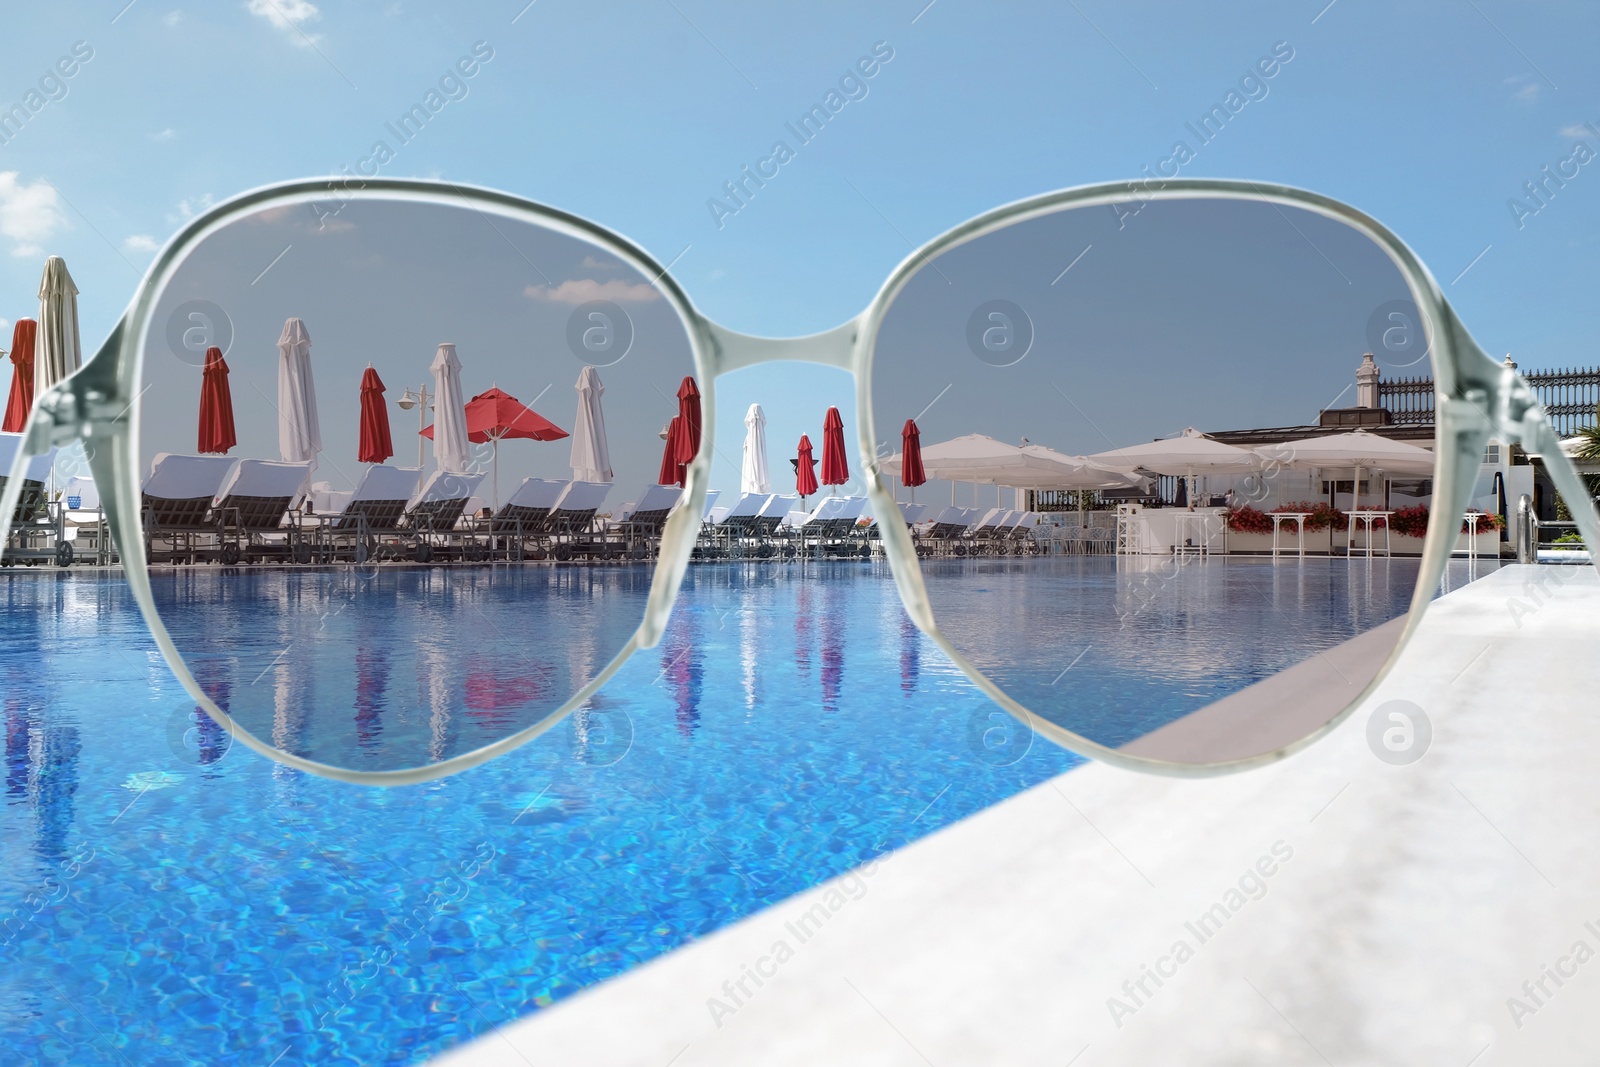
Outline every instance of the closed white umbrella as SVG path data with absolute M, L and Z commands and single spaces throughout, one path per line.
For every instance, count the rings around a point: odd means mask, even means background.
M 38 294 L 40 302 L 34 375 L 36 396 L 81 367 L 81 345 L 79 331 L 77 301 L 78 290 L 60 256 L 50 256 L 47 261 Z
M 435 421 L 433 425 L 434 454 L 438 470 L 465 474 L 470 460 L 470 446 L 466 424 L 465 401 L 460 382 L 461 367 L 454 343 L 441 343 L 430 368 L 435 380 Z
M 280 353 L 278 380 L 278 399 L 280 458 L 285 462 L 310 462 L 314 467 L 322 446 L 310 353 L 311 339 L 304 323 L 300 318 L 294 317 L 286 320 L 277 345 Z
M 609 484 L 614 478 L 610 463 L 607 437 L 601 400 L 605 388 L 594 366 L 584 366 L 575 385 L 578 401 L 572 440 L 570 463 L 574 480 Z
M 767 494 L 771 492 L 765 437 L 766 417 L 759 403 L 753 403 L 748 410 L 744 420 L 747 431 L 743 447 L 743 456 L 741 478 L 741 493 Z

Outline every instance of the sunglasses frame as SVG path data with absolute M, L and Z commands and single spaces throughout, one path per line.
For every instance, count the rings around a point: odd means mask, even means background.
M 1472 340 L 1425 266 L 1400 239 L 1372 218 L 1336 200 L 1292 187 L 1238 180 L 1171 179 L 1094 184 L 1041 195 L 989 210 L 925 244 L 898 265 L 865 311 L 835 329 L 799 338 L 764 338 L 731 331 L 700 314 L 667 269 L 627 238 L 587 220 L 507 193 L 441 181 L 325 178 L 275 184 L 241 194 L 196 218 L 166 244 L 142 280 L 129 306 L 100 349 L 78 371 L 39 395 L 0 505 L 0 537 L 14 512 L 26 462 L 55 448 L 82 441 L 126 575 L 148 627 L 177 678 L 199 706 L 238 741 L 281 763 L 324 777 L 369 785 L 401 785 L 431 780 L 472 767 L 534 739 L 593 696 L 634 653 L 659 643 L 690 559 L 704 505 L 715 425 L 715 381 L 720 374 L 773 361 L 809 362 L 849 370 L 856 379 L 858 458 L 897 589 L 910 618 L 987 696 L 1033 732 L 1075 753 L 1126 769 L 1182 777 L 1212 776 L 1268 765 L 1303 749 L 1337 727 L 1388 676 L 1442 581 L 1488 440 L 1498 438 L 1540 455 L 1589 546 L 1600 546 L 1600 516 L 1526 380 L 1514 370 L 1492 359 Z M 150 320 L 166 284 L 191 249 L 211 233 L 261 209 L 362 199 L 405 199 L 458 207 L 535 224 L 598 244 L 652 280 L 678 313 L 689 334 L 705 413 L 701 453 L 686 470 L 685 501 L 664 526 L 644 616 L 634 635 L 595 678 L 542 720 L 496 742 L 432 765 L 364 773 L 319 763 L 272 747 L 239 726 L 203 693 L 165 629 L 154 604 L 140 530 L 138 382 Z M 872 364 L 877 333 L 896 296 L 921 268 L 945 251 L 1019 222 L 1069 209 L 1198 198 L 1256 201 L 1308 210 L 1352 227 L 1383 249 L 1410 285 L 1431 344 L 1436 391 L 1435 492 L 1416 589 L 1402 633 L 1367 685 L 1338 713 L 1310 735 L 1271 752 L 1223 762 L 1180 763 L 1132 755 L 1101 745 L 1028 711 L 968 660 L 937 627 L 908 529 L 877 465 L 872 410 Z

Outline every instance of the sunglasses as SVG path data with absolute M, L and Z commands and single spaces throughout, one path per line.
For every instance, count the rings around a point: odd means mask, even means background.
M 698 313 L 666 267 L 611 230 L 511 195 L 427 181 L 297 181 L 247 193 L 200 216 L 164 247 L 113 333 L 83 369 L 38 396 L 0 498 L 0 520 L 22 538 L 40 513 L 38 463 L 81 441 L 123 573 L 166 660 L 204 714 L 252 749 L 307 772 L 389 785 L 435 778 L 488 760 L 604 703 L 601 687 L 634 652 L 658 645 L 692 566 L 811 583 L 894 581 L 908 617 L 1027 734 L 1128 769 L 1210 775 L 1279 760 L 1334 728 L 1381 681 L 1438 592 L 1458 543 L 1499 556 L 1500 521 L 1522 478 L 1564 498 L 1587 545 L 1600 543 L 1593 502 L 1526 380 L 1473 343 L 1421 261 L 1389 230 L 1349 206 L 1302 190 L 1249 182 L 1181 180 L 1096 185 L 1035 197 L 978 216 L 911 254 L 856 319 L 814 336 L 776 340 L 735 333 Z M 712 508 L 718 378 L 784 360 L 849 371 L 855 449 L 833 409 L 786 456 L 766 464 L 761 411 L 750 411 L 740 490 Z M 767 401 L 776 427 L 816 416 L 785 388 Z M 419 417 L 416 465 L 384 404 L 399 385 L 401 418 Z M 1543 464 L 1486 467 L 1490 442 Z M 806 406 L 843 377 L 809 370 Z

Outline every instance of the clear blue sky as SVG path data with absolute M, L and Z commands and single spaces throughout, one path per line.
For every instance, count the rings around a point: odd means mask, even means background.
M 909 249 L 991 205 L 1053 188 L 1134 176 L 1157 163 L 1275 42 L 1288 41 L 1295 58 L 1181 173 L 1277 180 L 1339 196 L 1387 222 L 1423 255 L 1483 345 L 1530 366 L 1596 363 L 1595 251 L 1600 247 L 1600 163 L 1586 165 L 1520 226 L 1507 201 L 1556 165 L 1583 139 L 1599 150 L 1600 69 L 1593 61 L 1600 11 L 1582 2 L 1514 4 L 1494 0 L 1378 5 L 1365 0 L 1209 5 L 1110 3 L 980 5 L 952 0 L 782 6 L 656 0 L 603 6 L 562 0 L 424 5 L 413 0 L 314 5 L 303 0 L 251 0 L 180 8 L 151 0 L 106 3 L 38 5 L 8 15 L 0 52 L 0 105 L 41 105 L 0 135 L 0 319 L 32 314 L 43 255 L 65 255 L 79 284 L 85 339 L 97 346 L 161 242 L 197 207 L 261 183 L 358 167 L 380 139 L 396 150 L 382 174 L 444 177 L 507 189 L 609 224 L 670 262 L 702 310 L 738 330 L 789 335 L 828 328 L 858 311 Z M 706 202 L 761 159 L 879 41 L 894 51 L 832 121 L 720 228 Z M 722 453 L 737 460 L 736 426 L 751 393 L 772 392 L 821 406 L 848 399 L 845 382 L 803 371 L 724 396 Z M 480 41 L 494 53 L 408 144 L 386 130 Z M 79 41 L 93 54 L 59 82 L 51 74 Z M 774 423 L 774 452 L 795 427 Z

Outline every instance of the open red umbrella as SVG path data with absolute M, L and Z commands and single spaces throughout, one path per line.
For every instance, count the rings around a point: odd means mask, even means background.
M 910 489 L 925 484 L 927 480 L 921 456 L 920 445 L 920 430 L 913 419 L 907 419 L 902 431 L 902 482 Z
M 801 436 L 798 447 L 796 478 L 797 493 L 803 498 L 815 494 L 818 490 L 812 444 L 806 434 Z
M 225 454 L 237 444 L 228 368 L 219 347 L 207 348 L 203 372 L 200 401 L 198 435 L 198 452 L 202 454 Z
M 658 477 L 658 484 L 683 486 L 685 480 L 684 465 L 678 458 L 682 436 L 682 417 L 674 416 L 669 423 L 660 471 Z
M 375 369 L 369 365 L 363 375 L 360 385 L 360 404 L 358 461 L 365 463 L 383 463 L 394 455 L 389 418 L 384 399 L 385 386 Z
M 845 484 L 850 478 L 845 450 L 842 416 L 836 407 L 830 407 L 825 415 L 824 426 L 823 457 L 821 467 L 821 484 L 833 486 Z
M 32 405 L 34 392 L 34 360 L 37 325 L 34 319 L 22 318 L 15 323 L 10 356 L 13 367 L 13 376 L 1 431 L 11 433 L 20 433 L 25 429 L 27 417 Z
M 700 449 L 702 432 L 701 396 L 693 376 L 685 376 L 678 391 L 680 428 L 681 432 L 677 454 L 678 462 L 686 465 L 694 461 Z
M 549 441 L 567 437 L 568 432 L 559 428 L 505 392 L 495 387 L 474 397 L 464 406 L 469 440 L 476 443 L 492 442 L 494 446 L 494 505 L 498 509 L 498 444 L 501 439 L 513 438 Z M 433 437 L 433 427 L 429 426 L 420 432 L 426 437 Z

